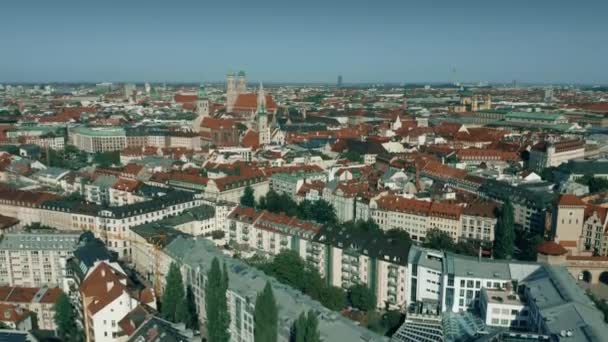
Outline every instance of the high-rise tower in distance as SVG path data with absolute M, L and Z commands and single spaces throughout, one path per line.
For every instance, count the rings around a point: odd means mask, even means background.
M 343 84 L 343 79 L 342 75 L 338 75 L 337 80 L 337 88 L 341 88 Z

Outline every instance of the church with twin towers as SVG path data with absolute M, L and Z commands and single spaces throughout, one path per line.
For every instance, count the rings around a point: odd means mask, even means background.
M 265 92 L 261 83 L 256 91 L 249 91 L 247 87 L 247 79 L 244 70 L 237 73 L 229 73 L 226 77 L 226 94 L 225 111 L 227 116 L 232 117 L 247 124 L 249 128 L 255 130 L 259 136 L 260 145 L 265 145 L 269 143 L 271 134 L 269 124 L 268 115 L 276 115 L 278 107 L 273 97 Z M 201 84 L 197 96 L 197 101 L 196 106 L 198 115 L 193 124 L 195 131 L 199 130 L 201 124 L 206 117 L 212 116 L 211 109 L 211 105 L 208 97 L 202 84 Z

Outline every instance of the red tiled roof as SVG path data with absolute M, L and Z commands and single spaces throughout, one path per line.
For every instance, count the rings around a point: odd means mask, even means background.
M 121 282 L 126 280 L 126 276 L 105 263 L 101 263 L 80 285 L 80 291 L 83 297 L 90 300 L 86 309 L 92 316 L 119 297 L 126 291 L 126 286 Z
M 134 191 L 144 183 L 141 182 L 133 179 L 119 178 L 119 179 L 113 186 L 114 189 L 128 192 L 132 192 Z
M 257 110 L 257 93 L 244 93 L 246 94 L 241 94 L 237 97 L 234 105 L 233 110 L 237 112 L 251 112 Z M 269 111 L 274 111 L 277 109 L 277 105 L 272 96 L 266 93 L 266 109 Z
M 537 247 L 537 252 L 538 252 L 545 255 L 550 255 L 554 256 L 567 254 L 568 252 L 564 247 L 559 244 L 558 244 L 553 241 L 547 241 L 542 243 Z
M 584 202 L 578 197 L 572 194 L 564 194 L 559 197 L 558 204 L 560 206 L 586 206 L 585 202 Z
M 175 94 L 174 97 L 174 102 L 178 103 L 182 103 L 182 104 L 186 103 L 190 103 L 195 102 L 198 100 L 198 96 L 195 94 Z
M 241 145 L 244 147 L 249 147 L 253 149 L 253 150 L 257 150 L 259 147 L 259 134 L 256 132 L 252 130 L 248 130 L 243 137 L 241 141 Z
M 18 323 L 29 317 L 32 313 L 31 311 L 18 307 L 14 305 L 0 303 L 0 322 L 7 322 Z
M 205 117 L 201 123 L 201 127 L 208 128 L 212 130 L 224 129 L 229 128 L 233 128 L 236 122 L 235 120 L 231 119 L 214 118 L 210 117 Z

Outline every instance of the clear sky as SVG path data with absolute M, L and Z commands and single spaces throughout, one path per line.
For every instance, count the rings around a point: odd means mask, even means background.
M 196 1 L 170 0 L 71 1 L 65 0 L 2 0 L 0 7 L 0 82 L 95 81 L 158 81 L 177 82 L 220 81 L 228 71 L 246 70 L 250 79 L 271 82 L 335 82 L 338 74 L 342 74 L 345 82 L 453 82 L 453 67 L 458 81 L 581 83 L 608 84 L 608 0 L 415 0 L 324 0 L 273 1 L 257 0 L 200 0 Z

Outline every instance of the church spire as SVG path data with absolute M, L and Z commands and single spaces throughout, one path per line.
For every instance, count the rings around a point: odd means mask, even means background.
M 257 112 L 260 113 L 266 113 L 266 98 L 262 83 L 260 81 L 259 91 L 258 89 L 257 108 Z
M 197 95 L 199 101 L 200 100 L 206 99 L 206 95 L 205 88 L 204 84 L 201 82 L 199 87 Z

